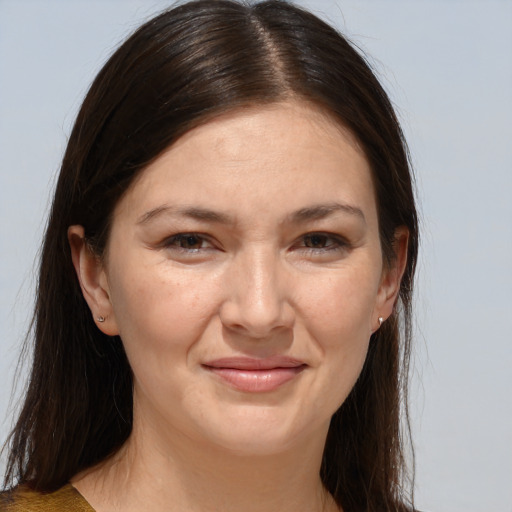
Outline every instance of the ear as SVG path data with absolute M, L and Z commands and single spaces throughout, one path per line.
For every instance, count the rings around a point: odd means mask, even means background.
M 381 280 L 379 287 L 374 315 L 372 319 L 372 332 L 375 332 L 380 326 L 379 317 L 385 321 L 392 313 L 399 294 L 401 280 L 406 267 L 409 232 L 405 226 L 400 226 L 395 230 L 393 246 L 394 254 L 394 258 L 389 264 L 385 264 L 383 270 Z
M 73 264 L 80 284 L 83 295 L 91 311 L 94 320 L 99 329 L 104 333 L 110 336 L 118 335 L 119 333 L 110 298 L 107 276 L 100 258 L 95 254 L 85 240 L 84 229 L 81 225 L 73 225 L 68 228 L 68 239 L 70 246 Z

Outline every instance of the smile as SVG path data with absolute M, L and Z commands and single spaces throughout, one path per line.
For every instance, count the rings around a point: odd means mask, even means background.
M 203 368 L 214 374 L 229 385 L 240 391 L 252 393 L 256 393 L 269 392 L 275 390 L 287 382 L 291 381 L 308 366 L 301 361 L 286 357 L 278 356 L 264 359 L 258 359 L 242 357 L 220 359 L 208 362 L 203 364 Z

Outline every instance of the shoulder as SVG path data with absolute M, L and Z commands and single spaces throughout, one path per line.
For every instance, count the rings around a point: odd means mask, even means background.
M 15 488 L 11 491 L 0 493 L 0 512 L 95 512 L 92 508 L 85 500 L 76 489 L 68 484 L 54 492 L 48 493 L 43 493 L 32 490 L 27 486 L 23 485 Z

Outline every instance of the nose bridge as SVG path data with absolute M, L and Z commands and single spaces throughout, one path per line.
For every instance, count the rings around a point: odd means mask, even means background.
M 248 280 L 247 297 L 251 306 L 256 310 L 260 309 L 270 315 L 272 309 L 276 307 L 280 301 L 279 293 L 278 264 L 277 257 L 269 251 L 256 251 L 247 257 L 247 261 L 244 266 L 244 274 Z
M 287 298 L 286 278 L 284 269 L 278 252 L 268 245 L 260 243 L 255 244 L 238 254 L 231 278 L 232 282 L 230 287 L 229 308 L 230 313 L 228 319 L 232 327 L 242 328 L 251 335 L 257 337 L 264 337 L 271 331 L 280 327 L 289 327 L 292 321 L 292 317 Z

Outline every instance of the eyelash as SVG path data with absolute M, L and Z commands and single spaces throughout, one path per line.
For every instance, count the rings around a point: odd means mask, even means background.
M 317 232 L 313 232 L 302 236 L 301 238 L 304 242 L 307 239 L 312 240 L 310 239 L 318 238 L 323 239 L 324 243 L 328 243 L 322 247 L 312 247 L 304 246 L 305 249 L 311 252 L 316 253 L 324 253 L 332 251 L 338 251 L 346 249 L 349 245 L 347 241 L 341 237 L 329 233 Z
M 181 245 L 184 242 L 190 242 L 190 239 L 196 239 L 200 243 L 204 242 L 208 242 L 207 237 L 198 233 L 179 233 L 165 240 L 162 245 L 167 248 L 171 248 L 182 251 L 186 252 L 190 252 L 194 253 L 207 249 L 203 247 L 193 248 L 188 248 Z
M 334 251 L 346 250 L 350 245 L 346 240 L 339 236 L 328 233 L 320 232 L 312 232 L 304 235 L 299 238 L 300 242 L 305 245 L 296 245 L 292 246 L 311 253 L 318 254 Z M 163 247 L 181 251 L 188 253 L 197 253 L 212 248 L 213 245 L 204 234 L 190 232 L 192 233 L 179 233 L 168 238 L 162 243 Z M 184 247 L 182 244 L 196 245 L 198 243 L 202 245 L 205 241 L 210 247 Z M 321 247 L 307 247 L 307 242 L 320 243 L 326 244 Z M 192 243 L 196 240 L 196 244 Z

